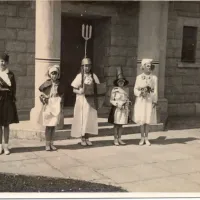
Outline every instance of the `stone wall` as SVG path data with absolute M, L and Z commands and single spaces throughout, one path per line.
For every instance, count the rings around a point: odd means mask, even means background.
M 137 54 L 138 32 L 138 23 L 139 3 L 131 3 L 123 6 L 122 5 L 117 8 L 117 15 L 112 17 L 111 22 L 111 40 L 110 45 L 108 49 L 107 59 L 108 63 L 105 67 L 105 75 L 107 83 L 108 89 L 109 87 L 108 94 L 108 98 L 107 102 L 109 101 L 110 95 L 111 90 L 113 86 L 113 82 L 116 78 L 116 68 L 122 67 L 124 75 L 129 82 L 130 94 L 131 99 L 133 96 L 133 87 L 135 83 L 135 79 L 137 74 Z
M 34 103 L 34 66 L 35 32 L 35 6 L 32 2 L 28 1 L 1 1 L 0 4 L 0 51 L 2 52 L 7 51 L 10 56 L 10 62 L 9 67 L 14 73 L 16 78 L 17 86 L 17 109 L 24 110 L 32 108 Z
M 168 100 L 169 106 L 169 115 L 173 116 L 176 115 L 193 115 L 198 114 L 198 103 L 200 103 L 200 67 L 200 17 L 200 2 L 169 2 L 169 12 L 168 33 L 167 50 L 166 67 L 165 90 L 165 96 Z M 197 38 L 198 40 L 196 54 L 196 64 L 181 63 L 182 36 L 183 26 L 185 25 L 198 26 L 198 33 Z

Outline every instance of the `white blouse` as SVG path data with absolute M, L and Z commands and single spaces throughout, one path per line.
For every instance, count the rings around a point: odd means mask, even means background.
M 11 86 L 11 82 L 8 76 L 8 74 L 9 70 L 7 69 L 3 71 L 0 71 L 0 76 L 5 82 L 8 86 Z
M 81 86 L 82 79 L 82 75 L 80 72 L 76 77 L 71 84 L 72 87 L 75 88 L 79 89 Z M 88 85 L 92 84 L 92 75 L 90 74 L 84 74 L 84 84 L 88 84 Z M 99 80 L 95 74 L 93 74 L 94 79 L 95 83 L 100 84 Z
M 141 90 L 140 89 L 144 87 L 149 86 L 152 90 L 153 88 L 153 92 L 150 94 L 153 101 L 154 102 L 156 103 L 158 100 L 158 81 L 157 76 L 150 74 L 151 75 L 147 75 L 143 73 L 137 76 L 135 85 L 134 90 L 134 95 L 137 97 L 139 97 L 141 93 Z

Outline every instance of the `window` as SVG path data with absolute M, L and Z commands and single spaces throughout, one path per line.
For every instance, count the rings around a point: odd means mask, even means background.
M 193 63 L 195 62 L 196 52 L 197 35 L 197 27 L 188 26 L 184 26 L 183 29 L 183 35 L 182 46 L 182 50 L 181 61 L 184 62 L 188 62 Z

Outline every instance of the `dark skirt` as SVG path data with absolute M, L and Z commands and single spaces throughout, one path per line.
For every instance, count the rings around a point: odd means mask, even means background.
M 108 121 L 109 123 L 114 124 L 114 116 L 116 108 L 115 106 L 112 106 L 109 114 Z
M 15 123 L 19 123 L 17 112 L 16 104 L 15 103 L 13 97 L 10 93 L 11 92 L 5 91 L 0 91 L 0 126 L 8 126 L 10 124 Z

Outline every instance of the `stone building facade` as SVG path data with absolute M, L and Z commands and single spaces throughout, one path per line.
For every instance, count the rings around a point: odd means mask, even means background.
M 199 114 L 200 92 L 200 78 L 199 80 L 200 73 L 199 69 L 200 65 L 200 2 L 194 2 L 170 2 L 169 7 L 169 12 L 167 42 L 166 70 L 165 79 L 165 96 L 168 100 L 169 115 L 189 115 L 193 116 Z M 197 36 L 196 57 L 196 63 L 185 63 L 181 62 L 181 55 L 183 32 L 183 26 L 193 26 L 198 28 Z
M 62 63 L 62 56 L 60 60 L 60 54 L 62 39 L 60 35 L 62 27 L 61 26 L 62 15 L 81 18 L 86 17 L 94 19 L 95 28 L 94 33 L 94 43 L 93 54 L 94 70 L 100 78 L 102 80 L 106 81 L 108 90 L 105 105 L 101 113 L 107 113 L 109 104 L 109 96 L 116 73 L 116 68 L 122 66 L 125 75 L 130 83 L 129 87 L 131 92 L 134 85 L 136 76 L 141 71 L 139 70 L 140 60 L 144 57 L 151 57 L 155 60 L 156 72 L 159 78 L 159 97 L 161 116 L 163 120 L 164 116 L 185 115 L 193 115 L 198 114 L 200 98 L 199 80 L 200 40 L 200 29 L 198 29 L 196 55 L 196 63 L 191 64 L 181 62 L 182 36 L 182 30 L 184 25 L 200 27 L 200 2 L 128 2 L 124 1 L 120 2 L 78 2 L 58 1 L 52 2 L 48 1 L 42 2 L 37 1 L 6 1 L 0 2 L 0 51 L 7 51 L 10 55 L 10 69 L 16 74 L 17 88 L 17 107 L 21 116 L 25 115 L 29 116 L 31 109 L 37 104 L 36 99 L 38 94 L 37 89 L 38 85 L 45 77 L 46 66 L 51 63 Z M 66 108 L 66 115 L 72 114 L 73 108 Z M 43 74 L 41 78 L 38 74 Z

